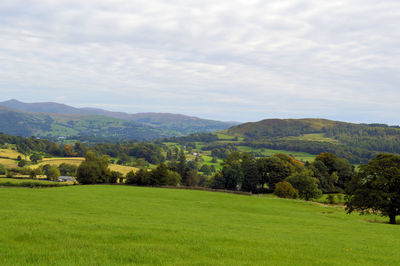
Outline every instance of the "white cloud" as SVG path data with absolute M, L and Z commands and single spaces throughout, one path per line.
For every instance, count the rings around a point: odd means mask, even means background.
M 115 110 L 134 112 L 143 111 L 172 111 L 218 119 L 247 121 L 271 117 L 323 117 L 361 122 L 374 121 L 400 124 L 396 115 L 399 111 L 400 85 L 400 31 L 398 27 L 400 20 L 400 5 L 398 1 L 359 0 L 337 1 L 300 0 L 274 1 L 184 1 L 180 0 L 162 1 L 13 1 L 0 2 L 0 91 L 4 98 L 17 98 L 28 101 L 64 100 L 73 105 L 110 106 Z

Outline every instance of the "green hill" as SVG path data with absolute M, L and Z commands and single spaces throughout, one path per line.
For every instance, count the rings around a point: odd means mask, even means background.
M 229 128 L 225 133 L 232 136 L 236 136 L 242 138 L 246 145 L 255 148 L 264 148 L 288 150 L 318 154 L 322 152 L 332 152 L 355 163 L 365 162 L 380 152 L 400 153 L 400 128 L 397 126 L 390 126 L 382 124 L 358 124 L 327 120 L 323 119 L 268 119 L 257 122 L 246 123 Z
M 383 223 L 379 217 L 369 216 L 348 215 L 340 208 L 321 206 L 314 203 L 270 197 L 245 196 L 211 192 L 119 186 L 76 186 L 46 189 L 0 188 L 0 265 L 119 265 L 325 265 L 398 265 L 398 248 L 400 241 L 398 227 Z
M 70 136 L 68 137 L 87 136 L 93 136 L 106 138 L 148 140 L 166 137 L 176 136 L 180 136 L 199 131 L 209 132 L 228 127 L 216 121 L 212 122 L 204 122 L 208 120 L 184 118 L 188 121 L 175 120 L 169 116 L 169 121 L 164 114 L 154 115 L 151 119 L 141 117 L 138 122 L 98 115 L 61 114 L 39 113 L 20 111 L 4 107 L 0 107 L 0 127 L 2 132 L 11 135 L 26 136 L 49 137 Z
M 84 134 L 95 135 L 99 135 L 97 131 L 101 131 L 105 137 L 119 137 L 125 139 L 151 139 L 170 136 L 181 136 L 197 132 L 211 132 L 224 129 L 238 123 L 216 121 L 178 114 L 162 113 L 142 113 L 132 114 L 121 112 L 114 112 L 96 108 L 77 108 L 63 104 L 51 102 L 35 103 L 26 103 L 15 100 L 8 100 L 10 101 L 0 102 L 1 109 L 11 111 L 19 111 L 19 115 L 13 114 L 12 117 L 19 117 L 18 123 L 27 124 L 24 128 L 15 128 L 13 124 L 7 126 L 5 133 L 22 132 L 24 136 L 31 134 L 38 135 L 38 125 L 40 135 L 80 135 Z M 7 116 L 3 119 L 10 120 Z M 51 124 L 54 119 L 55 125 Z M 46 122 L 41 123 L 45 118 Z M 5 115 L 3 111 L 0 115 Z M 12 115 L 8 112 L 8 116 Z
M 0 127 L 2 132 L 9 135 L 47 137 L 72 136 L 92 136 L 111 137 L 125 139 L 151 139 L 169 136 L 174 136 L 174 133 L 161 130 L 157 128 L 142 124 L 118 119 L 101 116 L 87 115 L 67 115 L 57 114 L 37 113 L 23 112 L 2 107 L 0 109 Z

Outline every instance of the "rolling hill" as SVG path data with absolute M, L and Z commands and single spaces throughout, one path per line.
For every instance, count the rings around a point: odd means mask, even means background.
M 313 154 L 318 154 L 322 152 L 332 152 L 355 163 L 360 163 L 365 162 L 370 159 L 378 153 L 384 152 L 395 153 L 400 153 L 400 128 L 397 126 L 390 126 L 383 124 L 358 124 L 322 119 L 268 119 L 257 122 L 245 123 L 240 125 L 234 126 L 224 132 L 228 135 L 242 138 L 244 143 L 248 146 L 256 148 L 260 148 L 281 149 L 285 150 L 307 152 Z
M 50 137 L 67 136 L 92 136 L 109 138 L 126 139 L 149 140 L 166 137 L 177 136 L 181 136 L 197 132 L 210 132 L 228 128 L 233 124 L 229 123 L 176 114 L 160 113 L 146 113 L 132 114 L 117 112 L 112 112 L 100 109 L 90 108 L 76 108 L 64 104 L 54 103 L 25 103 L 14 100 L 3 102 L 0 103 L 0 123 L 1 131 L 6 134 L 24 136 Z
M 74 115 L 73 122 L 83 117 L 84 121 L 89 116 L 91 120 L 95 116 L 99 117 L 101 116 L 118 120 L 108 120 L 108 122 L 113 121 L 126 121 L 126 127 L 131 128 L 123 134 L 129 136 L 126 138 L 142 139 L 142 137 L 138 137 L 132 132 L 132 126 L 137 127 L 141 127 L 143 132 L 143 126 L 149 126 L 148 131 L 156 131 L 156 134 L 151 134 L 150 137 L 144 139 L 153 139 L 155 135 L 158 137 L 173 136 L 180 136 L 198 132 L 211 132 L 226 129 L 238 123 L 232 122 L 225 122 L 203 119 L 196 117 L 178 114 L 162 113 L 142 113 L 132 114 L 121 112 L 115 112 L 94 108 L 76 108 L 63 104 L 51 102 L 35 103 L 26 103 L 15 100 L 0 102 L 0 106 L 16 110 L 25 112 L 44 113 L 58 120 L 58 115 L 64 115 L 67 119 Z

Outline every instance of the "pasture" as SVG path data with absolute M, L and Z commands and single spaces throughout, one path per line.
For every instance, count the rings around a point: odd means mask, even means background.
M 83 157 L 62 157 L 58 158 L 45 158 L 38 164 L 29 166 L 32 168 L 36 168 L 42 165 L 49 164 L 58 166 L 63 163 L 70 164 L 72 164 L 78 166 L 85 160 Z M 138 168 L 137 168 L 130 166 L 126 166 L 114 164 L 110 164 L 109 166 L 110 170 L 117 171 L 123 174 L 124 175 L 131 171 L 137 171 Z
M 267 197 L 247 196 L 201 191 L 135 187 L 116 185 L 91 185 L 42 189 L 0 188 L 0 265 L 115 265 L 120 264 L 165 265 L 396 265 L 399 261 L 398 248 L 400 244 L 399 226 L 384 224 L 384 219 L 373 216 L 346 215 L 342 208 L 324 206 L 316 203 Z
M 246 146 L 239 146 L 236 148 L 240 151 L 245 152 L 254 152 L 262 154 L 264 156 L 273 156 L 274 154 L 281 153 L 293 156 L 296 159 L 305 162 L 307 161 L 311 162 L 315 159 L 315 155 L 303 152 L 288 151 L 284 150 L 276 150 L 272 149 L 260 148 L 259 149 Z

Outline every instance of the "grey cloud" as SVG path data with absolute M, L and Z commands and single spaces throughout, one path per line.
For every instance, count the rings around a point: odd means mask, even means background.
M 271 117 L 322 117 L 360 122 L 374 121 L 400 124 L 399 118 L 392 114 L 400 112 L 397 102 L 400 98 L 399 84 L 400 32 L 397 27 L 400 21 L 400 3 L 396 1 L 361 0 L 339 1 L 296 0 L 286 1 L 153 1 L 1 1 L 0 6 L 0 91 L 4 97 L 25 100 L 50 100 L 65 99 L 66 103 L 76 105 L 107 106 L 129 112 L 146 111 L 174 111 L 216 119 L 250 121 Z

